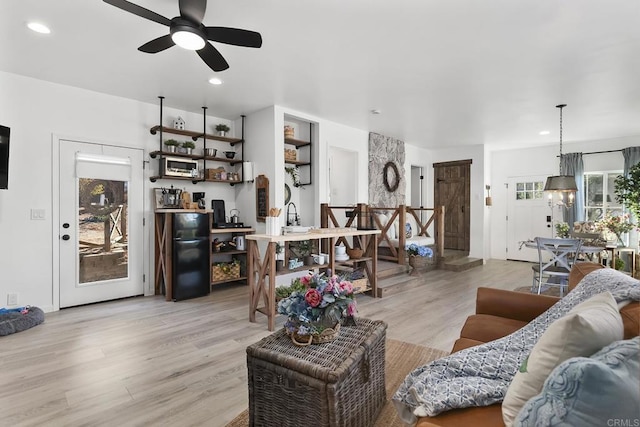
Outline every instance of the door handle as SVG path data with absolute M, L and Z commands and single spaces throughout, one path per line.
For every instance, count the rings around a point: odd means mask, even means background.
M 67 234 L 66 234 L 62 236 L 62 239 L 66 241 L 70 239 L 70 236 Z

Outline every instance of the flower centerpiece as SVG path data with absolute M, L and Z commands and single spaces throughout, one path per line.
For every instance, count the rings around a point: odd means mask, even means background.
M 568 223 L 564 222 L 559 222 L 555 224 L 555 229 L 557 237 L 562 238 L 568 238 L 569 236 L 569 227 Z
M 292 285 L 293 290 L 290 295 L 278 302 L 278 313 L 286 315 L 288 319 L 284 326 L 286 331 L 297 345 L 308 345 L 312 343 L 322 343 L 332 340 L 338 334 L 341 320 L 344 316 L 354 316 L 357 312 L 352 283 L 335 275 L 326 275 L 322 272 L 295 279 Z
M 432 249 L 426 246 L 420 246 L 414 243 L 406 246 L 405 249 L 409 257 L 409 264 L 413 269 L 410 275 L 419 275 L 418 268 L 426 267 L 427 258 L 430 258 L 433 254 Z
M 618 216 L 614 216 L 607 214 L 604 217 L 604 218 L 596 223 L 598 230 L 614 234 L 617 240 L 617 244 L 624 247 L 624 243 L 622 239 L 622 234 L 626 233 L 632 230 L 636 226 L 630 222 L 630 218 L 628 213 L 626 213 Z

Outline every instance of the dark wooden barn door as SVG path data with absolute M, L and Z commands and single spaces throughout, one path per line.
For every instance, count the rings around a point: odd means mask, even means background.
M 464 160 L 451 162 L 434 163 L 434 206 L 445 206 L 444 245 L 445 249 L 469 251 L 470 245 L 470 166 L 473 160 Z

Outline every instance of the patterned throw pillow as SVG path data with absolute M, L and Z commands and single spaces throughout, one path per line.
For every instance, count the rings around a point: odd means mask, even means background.
M 552 323 L 542 335 L 525 361 L 526 365 L 517 372 L 509 386 L 502 405 L 503 420 L 506 426 L 510 427 L 525 403 L 540 392 L 546 379 L 554 368 L 564 361 L 572 357 L 589 356 L 605 346 L 623 338 L 623 325 L 616 302 L 611 293 L 605 292 L 596 295 L 577 305 L 563 317 Z
M 631 426 L 640 425 L 640 389 L 637 384 L 640 373 L 640 337 L 629 340 L 618 341 L 604 348 L 589 358 L 578 357 L 569 359 L 556 367 L 544 383 L 542 393 L 529 400 L 517 416 L 514 425 L 520 427 L 585 426 L 607 426 L 624 425 Z
M 405 226 L 405 232 L 406 238 L 411 238 L 412 236 L 412 227 L 410 223 L 408 221 Z

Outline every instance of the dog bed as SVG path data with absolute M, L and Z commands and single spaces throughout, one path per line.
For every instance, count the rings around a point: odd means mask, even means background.
M 0 336 L 4 336 L 25 330 L 44 322 L 44 313 L 40 308 L 36 307 L 27 306 L 25 307 L 14 308 L 10 309 L 0 308 Z

